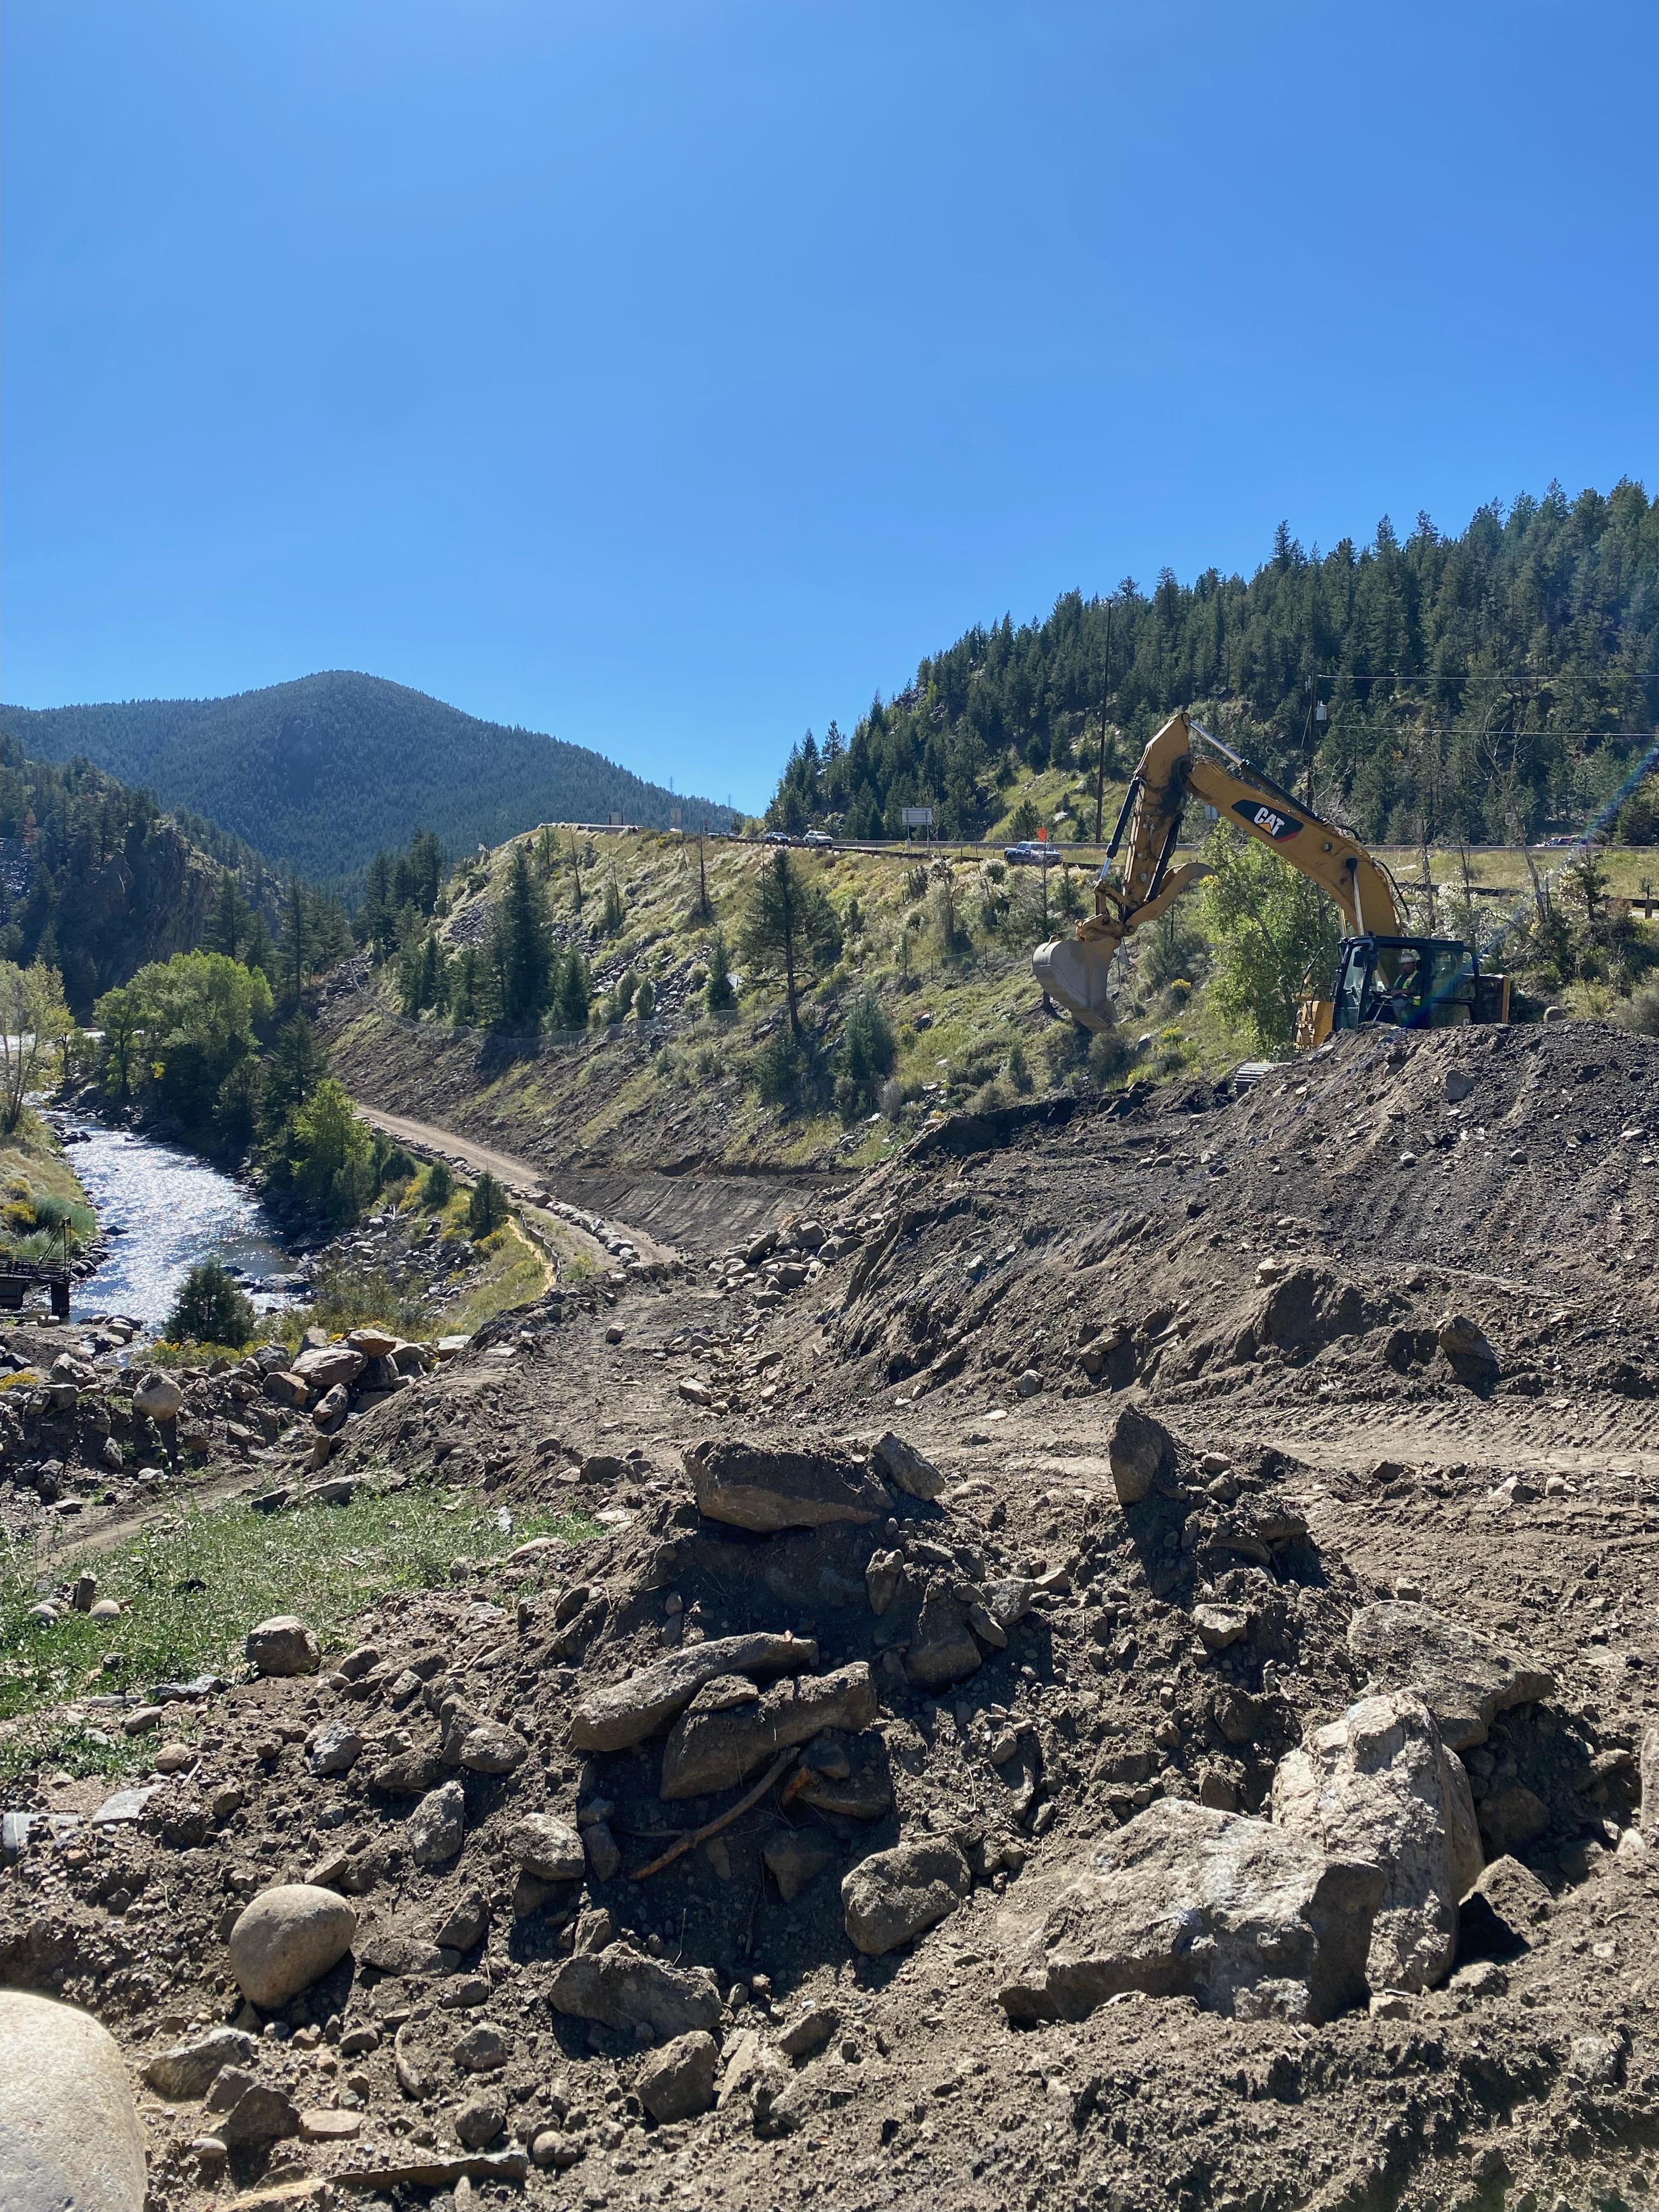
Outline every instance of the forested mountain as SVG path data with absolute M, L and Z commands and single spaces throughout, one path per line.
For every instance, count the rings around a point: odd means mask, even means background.
M 839 816 L 848 835 L 897 835 L 904 804 L 935 803 L 945 835 L 975 835 L 1004 810 L 1000 796 L 1021 762 L 1095 769 L 1103 697 L 1121 775 L 1170 710 L 1188 704 L 1220 736 L 1301 790 L 1312 763 L 1316 800 L 1376 842 L 1433 837 L 1509 842 L 1553 823 L 1580 823 L 1615 795 L 1659 719 L 1659 502 L 1626 480 L 1607 495 L 1590 490 L 1482 507 L 1460 537 L 1442 537 L 1425 514 L 1402 544 L 1385 518 L 1370 544 L 1305 552 L 1281 524 L 1271 559 L 1249 580 L 1210 570 L 1184 586 L 1166 569 L 1149 595 L 1130 579 L 1107 599 L 1066 593 L 1043 623 L 975 629 L 919 668 L 914 684 L 890 702 L 877 700 L 848 742 L 836 728 L 795 748 L 769 811 L 771 820 L 791 828 Z
M 63 766 L 26 758 L 15 738 L 0 735 L 0 957 L 27 964 L 37 958 L 61 970 L 70 1007 L 86 1018 L 97 994 L 125 981 L 141 966 L 213 939 L 228 904 L 242 913 L 244 928 L 264 929 L 276 918 L 277 882 L 262 857 L 208 823 L 163 815 L 149 793 L 127 788 L 83 760 Z
M 725 826 L 729 810 L 647 783 L 590 750 L 522 729 L 485 722 L 414 690 L 368 675 L 334 672 L 221 700 L 140 702 L 36 710 L 0 707 L 0 726 L 33 757 L 60 761 L 78 754 L 156 793 L 165 805 L 196 809 L 315 883 L 346 884 L 379 849 L 404 846 L 417 826 L 434 832 L 448 854 L 461 854 L 548 820 L 605 821 L 611 811 L 645 826 L 669 827 L 672 808 L 684 808 L 686 818 Z

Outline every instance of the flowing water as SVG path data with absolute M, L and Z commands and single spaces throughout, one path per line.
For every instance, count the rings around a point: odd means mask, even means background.
M 155 1328 L 163 1322 L 189 1267 L 213 1256 L 250 1279 L 289 1278 L 293 1268 L 270 1218 L 256 1196 L 226 1174 L 192 1154 L 132 1133 L 72 1115 L 61 1126 L 87 1136 L 69 1146 L 67 1156 L 96 1208 L 101 1229 L 109 1238 L 111 1255 L 95 1273 L 74 1285 L 71 1313 L 78 1318 L 98 1311 L 132 1316 Z M 280 1296 L 253 1291 L 253 1303 L 262 1310 L 281 1303 Z

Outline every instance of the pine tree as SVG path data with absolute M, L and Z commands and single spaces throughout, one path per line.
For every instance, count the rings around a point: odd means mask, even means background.
M 281 948 L 281 968 L 283 992 L 296 1006 L 301 998 L 304 984 L 312 967 L 313 933 L 307 893 L 297 875 L 290 874 L 283 909 Z
M 588 1024 L 592 999 L 592 983 L 587 964 L 579 948 L 572 948 L 558 975 L 556 1000 L 556 1018 L 561 1029 L 568 1030 L 585 1030 Z
M 787 850 L 774 850 L 757 878 L 744 923 L 742 941 L 744 956 L 759 965 L 782 965 L 791 1031 L 798 1040 L 802 1034 L 799 1010 L 799 976 L 833 960 L 840 952 L 840 930 L 831 904 L 820 887 L 805 878 Z
M 544 890 L 532 872 L 526 847 L 521 842 L 514 847 L 507 885 L 495 921 L 495 957 L 500 981 L 500 1018 L 504 1027 L 515 1032 L 534 1030 L 552 997 L 553 940 Z
M 216 917 L 210 939 L 210 948 L 234 960 L 240 957 L 247 942 L 249 910 L 235 871 L 227 867 L 222 871 Z

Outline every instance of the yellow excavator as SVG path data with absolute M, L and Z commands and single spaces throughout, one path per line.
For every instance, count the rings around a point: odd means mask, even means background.
M 1182 710 L 1172 717 L 1147 745 L 1129 784 L 1096 888 L 1096 913 L 1079 923 L 1075 937 L 1043 943 L 1033 955 L 1033 970 L 1046 995 L 1091 1031 L 1115 1027 L 1115 1013 L 1107 987 L 1111 963 L 1127 936 L 1161 918 L 1185 891 L 1212 870 L 1197 860 L 1170 867 L 1188 797 L 1206 803 L 1319 884 L 1336 901 L 1345 921 L 1333 999 L 1304 995 L 1298 1003 L 1297 1048 L 1314 1049 L 1334 1030 L 1385 1026 L 1417 1029 L 1510 1020 L 1510 977 L 1482 974 L 1474 949 L 1457 940 L 1409 934 L 1403 902 L 1388 871 L 1349 834 L 1323 820 L 1261 769 L 1212 736 Z

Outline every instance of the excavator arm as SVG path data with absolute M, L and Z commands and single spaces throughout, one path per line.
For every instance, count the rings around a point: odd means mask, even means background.
M 1033 957 L 1033 969 L 1046 991 L 1091 1030 L 1111 1028 L 1115 1016 L 1105 986 L 1111 963 L 1127 937 L 1162 917 L 1190 885 L 1212 872 L 1203 861 L 1170 866 L 1188 796 L 1196 796 L 1319 884 L 1341 908 L 1346 936 L 1399 933 L 1406 925 L 1387 872 L 1355 840 L 1304 806 L 1261 770 L 1212 737 L 1182 711 L 1173 716 L 1149 743 L 1133 776 L 1096 889 L 1096 914 L 1080 923 L 1076 937 L 1041 945 Z M 1115 878 L 1111 869 L 1121 850 L 1123 857 Z M 1194 750 L 1194 737 L 1210 750 Z

